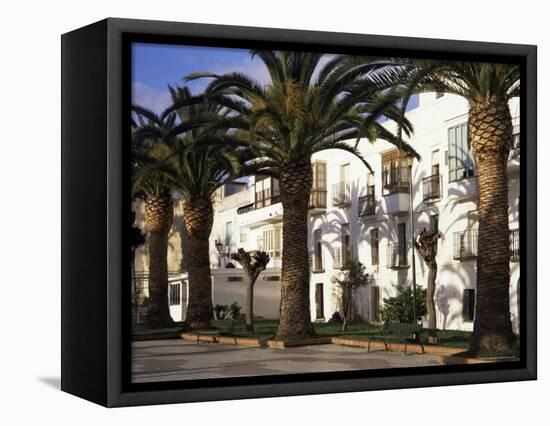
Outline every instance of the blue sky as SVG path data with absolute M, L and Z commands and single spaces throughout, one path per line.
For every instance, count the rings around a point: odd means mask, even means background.
M 264 83 L 268 81 L 268 74 L 266 68 L 260 60 L 251 58 L 249 50 L 245 49 L 238 49 L 186 46 L 134 43 L 132 47 L 132 65 L 133 103 L 137 103 L 148 107 L 156 111 L 160 111 L 169 104 L 170 100 L 167 84 L 174 86 L 186 84 L 194 93 L 201 92 L 210 79 L 203 79 L 187 83 L 182 80 L 187 75 L 194 72 L 204 71 L 222 74 L 227 72 L 238 71 L 245 73 Z
M 156 112 L 160 112 L 170 104 L 170 97 L 167 87 L 168 83 L 173 86 L 186 84 L 193 93 L 200 93 L 211 79 L 203 79 L 185 83 L 182 79 L 190 73 L 203 71 L 212 72 L 220 74 L 236 71 L 242 72 L 254 78 L 263 83 L 267 83 L 269 79 L 267 70 L 262 62 L 256 58 L 252 59 L 248 49 L 219 48 L 141 43 L 133 43 L 132 48 L 132 102 L 149 108 Z M 409 104 L 408 110 L 418 106 L 418 100 L 416 96 Z M 325 60 L 330 59 L 329 54 Z

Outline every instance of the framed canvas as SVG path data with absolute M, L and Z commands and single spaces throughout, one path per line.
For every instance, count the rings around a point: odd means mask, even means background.
M 526 380 L 536 379 L 536 46 L 119 19 L 110 18 L 62 35 L 62 390 L 108 407 Z

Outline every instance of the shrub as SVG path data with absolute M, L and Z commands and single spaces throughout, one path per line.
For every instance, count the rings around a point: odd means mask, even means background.
M 384 305 L 380 310 L 380 315 L 383 322 L 412 323 L 414 315 L 413 312 L 413 296 L 412 288 L 408 287 L 404 289 L 399 289 L 400 294 L 397 296 L 383 299 Z M 425 302 L 426 296 L 426 290 L 419 286 L 417 286 L 416 292 L 417 314 L 417 321 L 421 319 L 426 313 L 426 306 Z

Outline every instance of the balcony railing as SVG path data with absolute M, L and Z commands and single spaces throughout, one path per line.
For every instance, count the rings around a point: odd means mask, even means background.
M 376 205 L 375 194 L 372 193 L 358 198 L 358 215 L 361 217 L 370 216 L 374 216 L 376 213 Z
M 477 257 L 477 236 L 478 238 L 477 230 L 465 230 L 467 231 L 455 232 L 453 235 L 453 258 L 456 260 L 464 260 L 471 259 Z
M 432 175 L 422 179 L 423 197 L 424 202 L 439 199 L 441 196 L 441 180 L 440 175 Z
M 475 229 L 459 232 L 455 232 L 453 242 L 453 258 L 456 260 L 465 260 L 477 257 L 478 253 L 478 231 Z M 519 229 L 510 230 L 509 235 L 509 242 L 510 260 L 514 262 L 519 261 L 520 251 Z
M 407 247 L 406 243 L 399 243 L 389 242 L 387 246 L 387 268 L 395 269 L 404 268 L 408 267 L 407 254 Z
M 514 229 L 516 230 L 510 230 L 510 257 L 511 261 L 515 262 L 519 261 L 520 255 L 520 244 L 519 229 Z
M 409 169 L 406 167 L 397 168 L 388 170 L 382 171 L 383 193 L 384 196 L 391 195 L 397 193 L 410 193 L 409 180 Z
M 349 182 L 342 181 L 332 185 L 332 201 L 333 205 L 338 206 L 348 205 L 351 204 L 350 186 Z
M 325 190 L 313 189 L 310 194 L 309 208 L 311 209 L 322 208 L 326 208 L 327 206 L 327 191 Z
M 349 269 L 349 263 L 353 258 L 352 254 L 351 247 L 338 247 L 334 249 L 334 255 L 333 268 L 342 270 Z

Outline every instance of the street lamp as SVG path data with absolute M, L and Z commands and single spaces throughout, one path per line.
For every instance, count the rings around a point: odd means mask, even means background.
M 215 246 L 218 253 L 218 267 L 221 268 L 222 264 L 221 265 L 221 260 L 223 249 L 223 244 L 221 241 L 217 240 L 215 242 Z
M 413 320 L 414 324 L 417 324 L 417 312 L 416 289 L 416 275 L 415 256 L 414 233 L 414 224 L 413 195 L 412 172 L 412 168 L 414 160 L 413 156 L 409 154 L 406 158 L 409 174 L 409 182 L 410 212 L 411 245 L 412 251 L 412 274 L 413 296 Z M 418 338 L 417 333 L 415 333 L 415 340 Z

